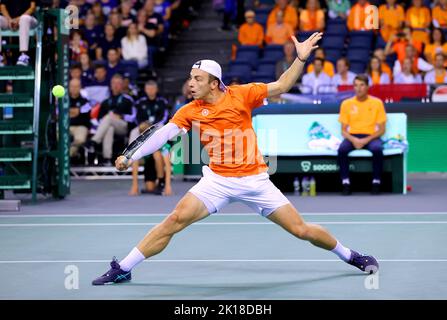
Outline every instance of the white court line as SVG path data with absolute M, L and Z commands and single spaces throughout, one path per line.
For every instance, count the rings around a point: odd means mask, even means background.
M 151 226 L 159 224 L 158 223 L 20 223 L 10 224 L 8 223 L 0 224 L 0 227 L 61 227 L 94 226 Z M 404 225 L 411 224 L 447 224 L 447 221 L 335 221 L 308 221 L 309 223 L 313 223 L 327 225 L 365 225 L 388 224 L 400 224 Z M 272 222 L 204 222 L 202 223 L 196 223 L 189 226 L 224 225 L 276 225 Z
M 168 215 L 168 213 L 152 214 L 89 214 L 88 213 L 84 214 L 22 214 L 18 213 L 13 215 L 14 214 L 2 215 L 0 212 L 0 218 L 47 218 L 78 217 L 92 218 L 97 217 L 164 217 Z M 349 212 L 345 213 L 337 212 L 332 213 L 328 212 L 314 213 L 299 213 L 303 216 L 354 216 L 377 215 L 447 215 L 447 212 L 362 212 Z M 260 216 L 255 213 L 219 213 L 217 214 L 212 214 L 213 217 L 238 216 Z
M 145 263 L 202 263 L 245 262 L 254 262 L 265 263 L 271 262 L 275 263 L 288 262 L 343 262 L 339 259 L 155 259 L 151 260 L 144 260 Z M 1 260 L 0 264 L 24 264 L 43 263 L 47 264 L 52 263 L 107 263 L 111 260 Z M 378 258 L 378 262 L 397 262 L 401 263 L 406 262 L 447 262 L 447 259 L 382 259 Z

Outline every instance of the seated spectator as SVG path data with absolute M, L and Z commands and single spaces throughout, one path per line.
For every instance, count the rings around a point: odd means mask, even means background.
M 121 14 L 121 26 L 128 28 L 131 23 L 135 23 L 136 21 L 136 16 L 133 11 L 132 7 L 133 5 L 131 0 L 123 0 L 119 9 L 119 13 Z
M 357 75 L 354 81 L 354 86 L 355 96 L 345 100 L 341 103 L 339 117 L 339 121 L 342 126 L 342 135 L 344 139 L 340 145 L 338 151 L 338 161 L 340 168 L 340 173 L 343 190 L 343 195 L 351 195 L 351 190 L 349 168 L 350 161 L 348 155 L 352 150 L 359 149 L 367 149 L 373 153 L 372 164 L 373 171 L 372 188 L 372 194 L 378 194 L 380 190 L 383 167 L 383 149 L 382 142 L 380 138 L 385 133 L 387 118 L 383 102 L 379 99 L 368 95 L 369 87 L 367 75 Z
M 290 41 L 289 41 L 284 44 L 283 50 L 284 54 L 284 58 L 276 62 L 275 71 L 275 75 L 277 80 L 278 78 L 290 67 L 295 60 L 296 58 L 296 51 L 294 43 Z
M 0 66 L 2 62 L 1 48 L 2 46 L 1 31 L 3 29 L 9 29 L 15 31 L 19 31 L 19 45 L 20 55 L 17 61 L 17 65 L 28 66 L 29 62 L 28 49 L 29 51 L 29 35 L 30 29 L 33 29 L 37 27 L 38 23 L 37 19 L 33 15 L 36 9 L 36 1 L 24 0 L 19 1 L 7 0 L 3 0 L 0 4 Z
M 158 94 L 158 84 L 154 81 L 151 80 L 145 83 L 145 96 L 138 100 L 136 104 L 137 114 L 136 119 L 138 126 L 131 131 L 130 134 L 129 141 L 133 141 L 146 129 L 151 125 L 157 123 L 164 124 L 168 121 L 169 115 L 167 100 Z M 145 174 L 146 192 L 153 192 L 157 194 L 163 194 L 167 195 L 171 194 L 171 190 L 170 181 L 167 181 L 165 186 L 165 172 L 164 167 L 169 158 L 164 161 L 161 152 L 157 151 L 151 157 L 145 158 L 145 170 L 153 170 L 151 175 Z M 133 176 L 131 189 L 129 193 L 131 195 L 137 195 L 139 191 L 138 184 L 138 172 L 139 162 L 135 161 L 132 165 Z M 152 168 L 147 168 L 146 161 L 151 164 Z M 158 180 L 157 188 L 155 190 L 156 180 Z
M 315 31 L 323 31 L 325 26 L 325 21 L 324 12 L 320 8 L 319 2 L 316 0 L 307 0 L 306 5 L 306 9 L 302 10 L 299 17 L 299 27 L 300 31 L 304 32 Z
M 135 23 L 131 23 L 129 26 L 126 37 L 122 38 L 121 41 L 122 52 L 124 60 L 137 60 L 139 69 L 145 68 L 148 64 L 148 49 L 145 37 L 140 34 Z
M 410 44 L 406 46 L 405 57 L 405 58 L 409 58 L 412 63 L 412 70 L 414 74 L 416 74 L 420 72 L 425 72 L 429 71 L 433 69 L 433 66 L 423 59 L 417 56 L 417 54 L 416 49 Z M 397 59 L 393 68 L 393 75 L 398 74 L 401 70 L 401 62 Z
M 146 1 L 143 11 L 145 12 L 146 17 L 145 24 L 141 24 L 141 27 L 139 27 L 139 31 L 144 34 L 147 38 L 147 43 L 149 46 L 156 47 L 160 46 L 161 42 L 161 36 L 164 30 L 164 22 L 163 17 L 159 14 L 155 12 L 154 7 L 154 1 Z
M 94 52 L 98 46 L 99 41 L 104 37 L 104 32 L 102 27 L 95 24 L 95 17 L 93 13 L 89 12 L 86 17 L 84 26 L 81 29 L 86 40 L 89 46 L 88 48 L 89 50 L 89 54 L 93 59 L 95 56 Z
M 436 54 L 441 53 L 447 55 L 447 44 L 445 40 L 444 34 L 441 29 L 437 28 L 434 28 L 431 34 L 431 38 L 430 42 L 431 43 L 426 45 L 424 51 L 424 55 L 427 61 L 428 62 L 432 64 L 434 63 L 434 59 Z
M 186 80 L 183 85 L 182 88 L 182 95 L 176 97 L 175 102 L 175 109 L 176 111 L 178 107 L 193 101 L 193 99 L 190 87 L 189 86 L 189 80 Z
M 107 20 L 106 17 L 103 12 L 101 4 L 102 3 L 96 2 L 92 4 L 91 12 L 95 15 L 95 20 L 97 25 L 100 26 L 104 25 L 105 24 Z
M 332 84 L 337 87 L 341 85 L 352 85 L 354 81 L 356 74 L 350 71 L 349 70 L 350 64 L 349 60 L 345 57 L 342 57 L 337 60 L 336 66 L 337 72 L 332 78 Z
M 251 10 L 245 11 L 245 18 L 246 22 L 240 26 L 238 36 L 238 40 L 241 45 L 250 45 L 262 47 L 263 42 L 264 38 L 264 32 L 263 28 L 259 23 L 255 22 L 255 12 Z
M 422 0 L 412 0 L 412 6 L 407 10 L 406 15 L 406 25 L 412 29 L 412 35 L 413 39 L 421 42 L 425 44 L 429 42 L 429 36 L 428 29 L 431 23 L 431 15 L 429 9 L 423 5 Z
M 315 58 L 319 58 L 323 60 L 324 60 L 324 66 L 323 71 L 328 75 L 331 77 L 333 77 L 335 73 L 334 69 L 334 65 L 330 61 L 326 60 L 325 52 L 323 48 L 320 47 L 315 50 Z M 313 64 L 309 64 L 307 68 L 307 73 L 312 72 L 314 67 Z
M 267 22 L 267 27 L 271 25 L 273 25 L 277 23 L 277 13 L 280 11 L 284 12 L 283 13 L 283 21 L 291 26 L 294 31 L 298 28 L 298 16 L 297 11 L 293 6 L 289 5 L 289 1 L 287 0 L 276 0 L 276 4 L 275 6 L 269 14 Z
M 447 83 L 447 74 L 445 66 L 445 59 L 443 54 L 438 52 L 435 56 L 434 63 L 434 70 L 430 71 L 426 74 L 424 78 L 424 82 L 428 84 L 443 84 Z
M 81 81 L 82 73 L 82 68 L 80 63 L 75 62 L 70 65 L 69 72 L 69 79 L 77 79 Z
M 422 79 L 420 74 L 418 73 L 413 72 L 412 64 L 412 60 L 409 58 L 405 58 L 403 62 L 402 69 L 399 73 L 399 71 L 394 74 L 394 83 L 397 84 L 411 84 L 422 83 Z
M 132 83 L 130 75 L 127 71 L 123 75 L 124 83 L 123 87 L 124 85 L 123 93 L 124 93 L 130 96 L 135 100 L 137 100 L 139 96 L 139 93 L 138 86 L 133 83 Z
M 123 75 L 124 73 L 123 67 L 120 61 L 120 52 L 116 49 L 110 48 L 107 54 L 107 73 L 108 79 L 110 79 L 117 73 Z
M 163 20 L 166 22 L 168 22 L 170 20 L 171 16 L 171 3 L 170 5 L 169 1 L 163 0 L 155 0 L 154 11 L 162 16 Z
M 434 7 L 432 9 L 432 22 L 434 27 L 436 28 L 440 28 L 447 29 L 447 0 L 438 0 L 438 4 Z
M 391 35 L 398 33 L 401 29 L 405 21 L 405 12 L 402 6 L 396 4 L 396 0 L 386 0 L 386 4 L 382 4 L 379 8 L 380 33 L 384 41 L 387 42 L 389 41 Z
M 372 57 L 369 62 L 368 66 L 367 67 L 367 72 L 369 79 L 369 84 L 373 85 L 386 84 L 390 84 L 390 79 L 387 73 L 382 72 L 381 64 L 380 59 L 376 57 Z
M 86 142 L 90 126 L 90 116 L 91 106 L 88 100 L 84 98 L 81 94 L 81 82 L 77 79 L 72 79 L 69 83 L 69 101 L 70 105 L 69 109 L 70 121 L 70 128 L 69 126 L 70 135 L 73 137 L 70 148 L 70 156 L 71 158 L 79 156 L 78 152 L 80 147 Z
M 93 70 L 90 59 L 89 55 L 86 53 L 84 53 L 80 55 L 80 63 L 82 71 L 81 77 L 81 81 L 83 87 L 89 84 L 93 79 Z
M 119 0 L 99 0 L 98 2 L 101 4 L 103 13 L 107 16 L 110 15 L 113 10 L 113 9 L 117 8 L 119 4 Z
M 115 28 L 109 23 L 107 23 L 104 28 L 104 38 L 100 39 L 98 46 L 96 49 L 96 59 L 99 60 L 104 60 L 107 58 L 107 54 L 110 49 L 116 49 L 120 51 L 121 51 L 120 45 L 121 45 L 120 41 L 115 35 Z
M 389 78 L 392 79 L 392 71 L 386 61 L 386 57 L 384 49 L 380 48 L 378 48 L 374 50 L 373 56 L 378 57 L 381 63 L 382 72 L 388 74 Z
M 115 37 L 119 40 L 126 36 L 127 31 L 127 27 L 122 26 L 122 21 L 121 14 L 117 11 L 112 11 L 109 16 L 108 21 L 115 29 Z
M 111 84 L 111 96 L 106 100 L 102 101 L 98 117 L 99 125 L 95 135 L 91 138 L 93 150 L 89 150 L 96 152 L 99 150 L 99 146 L 102 142 L 102 163 L 107 166 L 111 166 L 114 138 L 116 135 L 124 137 L 127 137 L 129 125 L 135 122 L 136 114 L 136 109 L 134 106 L 134 100 L 129 96 L 123 93 L 123 78 L 120 74 L 116 74 L 112 77 Z
M 293 28 L 287 23 L 283 22 L 283 11 L 277 11 L 276 19 L 276 23 L 268 25 L 265 40 L 267 44 L 284 45 L 294 34 Z
M 93 79 L 90 84 L 87 85 L 83 90 L 83 94 L 88 100 L 92 102 L 92 104 L 101 103 L 105 100 L 109 98 L 110 94 L 109 89 L 109 85 L 110 81 L 108 79 L 106 66 L 103 64 L 97 64 L 94 68 L 94 74 Z
M 341 19 L 346 20 L 349 14 L 351 8 L 351 4 L 349 0 L 329 0 L 328 3 L 328 9 L 329 7 L 328 15 L 330 19 L 337 19 L 337 18 Z
M 406 48 L 408 44 L 412 45 L 417 51 L 418 56 L 422 53 L 423 43 L 420 41 L 413 39 L 411 31 L 411 28 L 407 27 L 403 27 L 402 32 L 398 32 L 396 35 L 391 35 L 389 40 L 385 48 L 385 54 L 388 55 L 396 53 L 398 61 L 402 62 L 406 55 Z
M 361 31 L 372 30 L 373 26 L 366 23 L 372 19 L 366 20 L 368 19 L 366 7 L 371 4 L 366 0 L 358 0 L 356 4 L 352 6 L 352 7 L 349 13 L 347 22 L 347 26 L 350 31 Z
M 320 58 L 315 58 L 314 63 L 314 71 L 308 73 L 303 76 L 302 81 L 301 92 L 309 94 L 309 93 L 316 94 L 330 91 L 332 82 L 330 76 L 326 74 L 323 70 L 324 60 Z
M 70 59 L 71 61 L 80 62 L 80 55 L 84 53 L 88 54 L 88 44 L 84 39 L 83 41 L 81 31 L 77 30 L 75 30 L 71 32 L 70 37 L 70 43 L 69 47 L 70 53 Z

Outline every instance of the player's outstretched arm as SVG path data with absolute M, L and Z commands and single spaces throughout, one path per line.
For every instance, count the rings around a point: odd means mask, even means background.
M 277 81 L 269 83 L 267 86 L 268 92 L 268 97 L 275 96 L 284 93 L 288 92 L 291 88 L 296 82 L 303 70 L 305 62 L 313 50 L 318 49 L 317 43 L 322 37 L 323 33 L 315 32 L 308 39 L 301 43 L 297 40 L 295 36 L 292 36 L 292 39 L 295 45 L 297 57 L 293 63 L 280 77 Z
M 132 163 L 132 161 L 141 159 L 145 156 L 153 153 L 158 150 L 169 140 L 173 138 L 179 134 L 182 130 L 178 126 L 173 123 L 168 123 L 153 133 L 132 155 L 130 160 L 123 155 L 117 158 L 115 162 L 116 169 L 120 171 L 126 170 Z

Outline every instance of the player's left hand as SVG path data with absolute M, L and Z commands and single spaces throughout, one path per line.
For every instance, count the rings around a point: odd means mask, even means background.
M 322 38 L 323 33 L 319 32 L 314 32 L 308 39 L 303 42 L 299 42 L 294 35 L 293 37 L 292 35 L 292 39 L 295 45 L 297 53 L 298 58 L 302 60 L 307 60 L 307 59 L 310 55 L 312 51 L 318 48 L 317 42 Z
M 164 196 L 168 196 L 172 195 L 172 190 L 171 186 L 169 186 L 165 185 L 165 187 L 163 193 Z

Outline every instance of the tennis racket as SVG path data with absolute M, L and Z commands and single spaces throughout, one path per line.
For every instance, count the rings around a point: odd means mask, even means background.
M 162 127 L 162 123 L 156 123 L 148 128 L 140 134 L 140 136 L 127 146 L 122 153 L 123 156 L 125 156 L 126 160 L 125 159 L 126 165 L 130 159 L 135 152 L 155 133 L 158 129 Z

